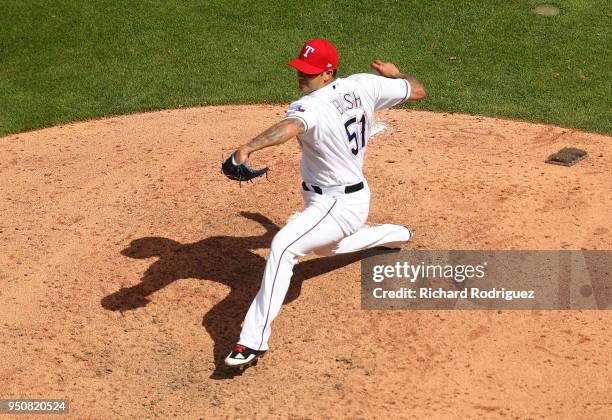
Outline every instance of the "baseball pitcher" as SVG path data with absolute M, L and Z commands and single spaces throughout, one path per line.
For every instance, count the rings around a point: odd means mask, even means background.
M 323 39 L 312 39 L 305 43 L 297 58 L 287 63 L 296 69 L 299 88 L 306 95 L 290 105 L 284 118 L 246 144 L 238 148 L 222 165 L 223 174 L 234 180 L 248 180 L 264 174 L 267 168 L 251 169 L 246 163 L 251 153 L 267 147 L 279 145 L 296 136 L 302 150 L 301 170 L 304 210 L 277 233 L 272 242 L 261 286 L 246 315 L 238 343 L 225 360 L 226 366 L 244 368 L 267 352 L 272 322 L 280 311 L 298 258 L 312 252 L 322 255 L 349 253 L 379 246 L 398 247 L 411 239 L 411 228 L 389 224 L 366 226 L 370 202 L 370 189 L 362 171 L 375 110 L 394 106 L 408 100 L 417 101 L 425 97 L 424 88 L 416 79 L 401 73 L 394 64 L 375 60 L 371 66 L 375 74 L 355 74 L 345 78 L 337 78 L 338 54 L 334 45 Z

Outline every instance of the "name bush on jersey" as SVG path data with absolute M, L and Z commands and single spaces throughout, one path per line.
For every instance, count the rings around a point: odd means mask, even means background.
M 336 108 L 340 115 L 343 115 L 346 111 L 351 110 L 358 108 L 362 108 L 361 98 L 353 91 L 349 93 L 335 95 L 337 96 L 331 100 L 332 105 Z M 307 112 L 303 105 L 299 103 L 294 103 L 287 109 L 286 116 L 300 115 L 297 113 L 302 113 Z
M 331 102 L 342 116 L 346 111 L 351 110 L 357 108 L 362 108 L 361 98 L 353 91 L 353 92 L 342 94 L 337 95 Z

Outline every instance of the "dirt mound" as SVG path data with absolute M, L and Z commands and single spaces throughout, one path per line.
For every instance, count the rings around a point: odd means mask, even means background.
M 609 386 L 612 373 L 611 311 L 520 312 L 472 311 L 361 311 L 357 257 L 309 259 L 299 265 L 287 301 L 274 325 L 270 352 L 258 365 L 231 379 L 216 368 L 237 337 L 243 316 L 258 287 L 270 239 L 294 211 L 302 209 L 296 141 L 258 153 L 253 163 L 271 165 L 270 179 L 239 187 L 219 174 L 221 151 L 237 146 L 281 117 L 284 106 L 225 106 L 141 114 L 62 126 L 0 139 L 0 209 L 0 303 L 0 393 L 1 397 L 69 398 L 74 417 L 266 416 L 327 417 L 426 416 L 611 417 Z M 388 129 L 372 140 L 365 169 L 373 192 L 370 221 L 408 224 L 416 228 L 416 249 L 612 249 L 610 218 L 612 211 L 612 138 L 553 127 L 471 116 L 392 110 L 380 114 Z M 589 158 L 570 168 L 544 164 L 546 157 L 565 146 L 587 150 Z

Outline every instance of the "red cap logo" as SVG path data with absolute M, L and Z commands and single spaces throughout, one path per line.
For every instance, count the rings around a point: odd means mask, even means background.
M 304 73 L 314 75 L 319 74 L 327 70 L 333 70 L 337 69 L 338 61 L 338 54 L 335 46 L 331 43 L 323 39 L 312 39 L 305 43 L 300 52 L 298 58 L 287 63 L 289 65 Z

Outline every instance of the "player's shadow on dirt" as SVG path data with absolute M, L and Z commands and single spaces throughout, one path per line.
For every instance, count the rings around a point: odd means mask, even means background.
M 127 311 L 146 306 L 150 301 L 148 296 L 179 279 L 192 278 L 216 281 L 230 287 L 230 293 L 204 315 L 202 323 L 214 342 L 214 358 L 216 368 L 211 377 L 217 380 L 234 376 L 223 367 L 223 360 L 239 336 L 242 321 L 250 304 L 259 288 L 266 260 L 250 250 L 268 248 L 279 227 L 262 214 L 242 212 L 242 216 L 260 223 L 267 230 L 263 235 L 245 237 L 215 236 L 190 244 L 181 244 L 170 239 L 158 237 L 145 237 L 132 241 L 129 247 L 120 252 L 123 256 L 139 259 L 154 257 L 159 257 L 145 272 L 139 284 L 129 288 L 123 288 L 103 298 L 100 302 L 105 309 L 115 311 Z M 348 255 L 320 258 L 299 263 L 295 268 L 291 284 L 285 300 L 288 303 L 299 297 L 303 281 L 334 270 L 359 260 L 360 254 Z

